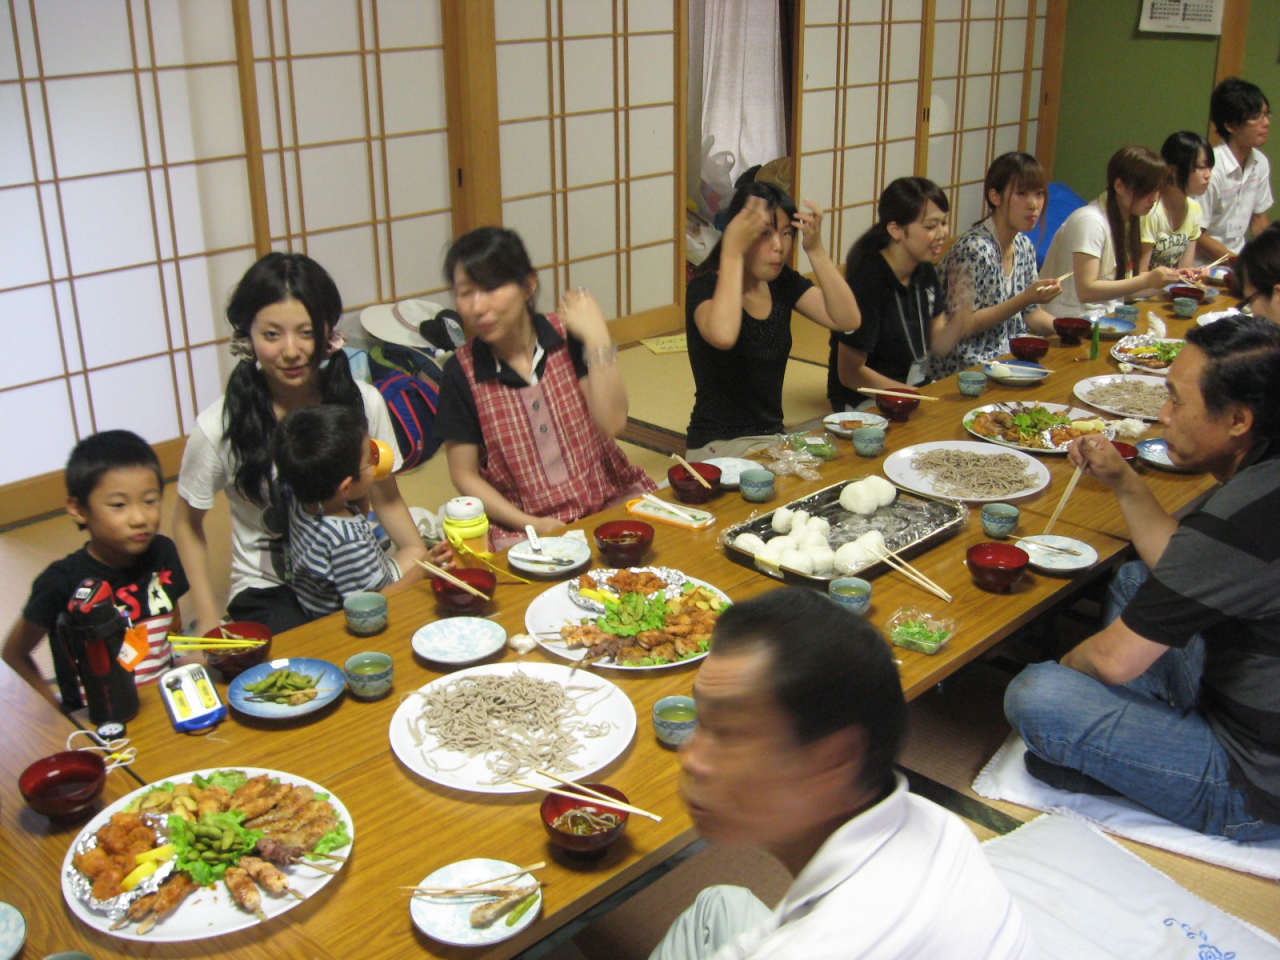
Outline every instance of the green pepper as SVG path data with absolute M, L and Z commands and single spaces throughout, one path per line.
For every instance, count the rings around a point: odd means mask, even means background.
M 538 896 L 538 891 L 535 891 L 515 906 L 509 914 L 505 922 L 506 926 L 511 927 L 515 925 L 518 921 L 533 905 L 536 901 Z

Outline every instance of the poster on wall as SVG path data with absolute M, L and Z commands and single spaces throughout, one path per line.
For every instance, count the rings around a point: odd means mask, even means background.
M 1143 0 L 1139 29 L 1151 32 L 1220 35 L 1223 11 L 1225 0 Z

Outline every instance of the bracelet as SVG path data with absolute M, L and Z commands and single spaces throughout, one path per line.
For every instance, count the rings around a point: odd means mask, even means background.
M 613 366 L 616 362 L 618 349 L 616 342 L 611 340 L 608 344 L 603 346 L 584 350 L 584 363 L 588 370 L 598 366 Z

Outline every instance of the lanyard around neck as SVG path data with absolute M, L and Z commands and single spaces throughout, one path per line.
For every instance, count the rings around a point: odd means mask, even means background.
M 928 347 L 923 317 L 925 312 L 921 298 L 919 287 L 913 282 L 909 282 L 909 290 L 915 291 L 917 310 L 917 317 L 920 334 L 921 352 L 917 354 L 914 341 L 911 336 L 902 303 L 902 299 L 897 290 L 894 291 L 894 297 L 897 308 L 901 326 L 911 355 L 915 364 L 923 363 L 928 357 Z

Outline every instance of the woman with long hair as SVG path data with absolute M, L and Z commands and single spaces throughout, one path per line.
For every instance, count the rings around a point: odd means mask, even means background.
M 903 177 L 888 184 L 878 200 L 878 221 L 853 244 L 846 260 L 846 276 L 862 311 L 862 324 L 856 332 L 831 334 L 827 393 L 834 411 L 856 408 L 870 401 L 856 391 L 860 388 L 899 389 L 927 383 L 930 356 L 943 356 L 953 349 L 962 332 L 962 323 L 949 316 L 935 266 L 940 261 L 948 231 L 949 200 L 936 184 L 922 177 Z
M 686 334 L 696 393 L 687 434 L 688 459 L 739 456 L 765 444 L 783 430 L 782 387 L 792 342 L 791 315 L 793 311 L 830 331 L 853 331 L 861 321 L 858 303 L 821 241 L 822 210 L 808 200 L 802 213 L 785 192 L 770 183 L 752 182 L 738 189 L 728 209 L 729 222 L 719 244 L 712 250 L 700 274 L 689 283 L 686 301 Z M 797 230 L 816 277 L 817 286 L 788 266 Z
M 229 377 L 224 396 L 201 412 L 187 442 L 177 485 L 174 538 L 190 583 L 197 631 L 205 631 L 220 622 L 211 584 L 204 518 L 219 491 L 225 491 L 230 507 L 232 527 L 231 597 L 226 609 L 232 619 L 260 622 L 277 633 L 309 621 L 288 584 L 283 542 L 288 518 L 271 466 L 270 440 L 279 420 L 292 409 L 331 402 L 364 410 L 371 436 L 397 447 L 386 405 L 374 386 L 354 380 L 335 328 L 342 314 L 342 299 L 331 277 L 318 263 L 303 254 L 274 252 L 257 261 L 238 283 L 226 310 L 233 334 L 230 348 L 239 362 Z M 427 557 L 427 550 L 393 477 L 375 483 L 369 496 L 380 523 L 397 547 L 397 557 L 404 580 L 419 579 L 422 573 L 412 559 Z
M 1214 165 L 1214 154 L 1207 140 L 1196 132 L 1182 131 L 1170 135 L 1162 145 L 1161 155 L 1168 167 L 1168 176 L 1160 191 L 1160 196 L 1150 212 L 1140 218 L 1141 250 L 1137 270 L 1143 272 L 1153 265 L 1172 267 L 1191 279 L 1200 279 L 1199 271 L 1193 272 L 1197 241 L 1203 229 L 1204 217 L 1198 200 L 1208 189 Z
M 1063 294 L 1045 307 L 1056 317 L 1084 316 L 1090 311 L 1114 309 L 1126 297 L 1161 288 L 1180 279 L 1176 269 L 1156 265 L 1144 271 L 1136 270 L 1141 254 L 1140 218 L 1151 211 L 1169 174 L 1166 162 L 1146 147 L 1131 144 L 1118 150 L 1107 163 L 1107 190 L 1092 202 L 1072 212 L 1055 235 L 1040 271 L 1043 278 L 1069 274 L 1062 284 Z
M 1038 280 L 1034 245 L 1027 235 L 1038 223 L 1046 202 L 1046 178 L 1038 159 L 1026 153 L 1010 152 L 995 159 L 987 171 L 984 184 L 985 216 L 957 239 L 943 259 L 939 268 L 948 314 L 963 325 L 963 335 L 955 348 L 944 356 L 931 358 L 930 373 L 934 380 L 1009 353 L 1009 339 L 1031 333 L 1052 335 L 1052 316 L 1040 307 L 1060 294 L 1061 288 L 1055 279 Z
M 461 237 L 448 249 L 444 269 L 469 338 L 446 364 L 441 386 L 438 421 L 443 435 L 451 479 L 459 492 L 482 500 L 489 518 L 493 546 L 499 550 L 523 539 L 527 524 L 543 535 L 620 500 L 657 489 L 650 476 L 629 461 L 614 439 L 627 425 L 626 388 L 616 362 L 616 348 L 599 305 L 585 289 L 565 292 L 559 314 L 540 315 L 534 305 L 539 280 L 520 237 L 511 230 L 484 226 Z

